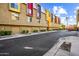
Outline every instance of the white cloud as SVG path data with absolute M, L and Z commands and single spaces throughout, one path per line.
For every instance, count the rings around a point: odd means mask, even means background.
M 64 15 L 62 14 L 67 15 L 68 14 L 66 10 L 60 6 L 54 6 L 53 8 L 53 12 L 56 16 L 60 17 L 61 21 L 62 24 L 66 25 L 67 24 L 66 19 L 66 17 L 62 17 L 61 15 Z
M 74 15 L 74 19 L 76 19 L 76 15 Z
M 69 25 L 73 25 L 76 24 L 76 20 L 75 17 L 77 16 L 73 15 L 75 16 L 70 16 L 68 22 Z
M 60 17 L 61 21 L 62 24 L 66 25 L 67 24 L 66 19 L 66 17 Z
M 74 14 L 76 14 L 76 10 L 74 10 Z
M 73 19 L 71 18 L 70 17 L 69 22 L 73 22 Z
M 72 16 L 69 17 L 72 18 Z
M 66 14 L 67 16 L 67 11 L 63 8 L 62 7 L 58 7 L 58 13 L 61 14 Z
M 74 18 L 75 17 L 70 16 L 69 18 L 69 22 L 73 22 Z
M 53 13 L 56 14 L 58 9 L 57 5 L 56 7 L 55 5 L 53 8 Z
M 63 8 L 60 6 L 54 6 L 53 8 L 53 12 L 55 15 L 59 15 L 58 16 L 63 14 L 67 15 L 67 11 Z
M 65 17 L 61 17 L 61 20 L 65 20 L 67 18 Z
M 77 6 L 76 9 L 77 11 L 79 8 L 79 6 Z
M 68 25 L 72 25 L 76 24 L 76 19 L 74 17 L 76 16 L 70 16 L 68 19 Z M 67 25 L 67 22 L 66 17 L 61 17 L 61 23 L 65 25 Z

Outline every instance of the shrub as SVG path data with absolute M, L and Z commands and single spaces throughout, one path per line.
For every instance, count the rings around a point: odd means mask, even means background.
M 12 31 L 0 31 L 0 36 L 9 35 L 11 35 Z
M 38 30 L 34 30 L 31 32 L 38 32 Z
M 12 33 L 12 31 L 5 31 L 7 32 L 6 35 L 11 35 Z
M 47 31 L 44 29 L 42 30 L 39 31 L 42 32 Z
M 62 30 L 62 28 L 57 29 L 60 30 Z
M 25 30 L 22 30 L 21 33 L 24 34 L 25 34 Z
M 5 36 L 4 31 L 0 31 L 0 36 L 4 36 L 4 34 Z
M 29 33 L 28 29 L 27 31 L 26 29 L 25 33 Z
M 25 34 L 30 32 L 28 30 L 24 30 L 20 33 Z

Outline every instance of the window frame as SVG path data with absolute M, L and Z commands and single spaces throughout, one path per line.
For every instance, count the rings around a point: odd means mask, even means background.
M 11 3 L 9 3 L 9 10 L 16 12 L 20 12 L 20 3 L 15 3 L 18 4 L 18 9 L 14 8 L 11 7 Z

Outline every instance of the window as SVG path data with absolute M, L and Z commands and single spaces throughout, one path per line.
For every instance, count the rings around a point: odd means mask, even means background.
M 28 17 L 28 22 L 32 22 L 32 17 Z
M 11 3 L 11 7 L 17 9 L 18 9 L 18 4 L 16 3 Z
M 40 20 L 41 16 L 41 7 L 38 3 L 37 6 L 37 18 L 39 18 Z
M 11 7 L 14 8 L 15 8 L 14 3 L 11 3 Z
M 39 13 L 37 13 L 37 17 L 39 17 Z
M 19 14 L 15 13 L 12 13 L 11 16 L 12 16 L 12 20 L 19 20 Z
M 28 3 L 27 6 L 27 15 L 32 17 L 33 15 L 33 3 Z
M 51 22 L 53 22 L 53 14 L 51 12 Z
M 20 12 L 20 4 L 16 3 L 10 3 L 9 5 L 9 9 L 16 12 Z

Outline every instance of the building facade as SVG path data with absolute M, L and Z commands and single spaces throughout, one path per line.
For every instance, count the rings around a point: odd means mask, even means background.
M 79 30 L 79 10 L 77 10 L 77 16 L 76 14 L 77 23 L 77 27 Z
M 43 12 L 42 11 L 40 16 L 37 9 L 38 8 L 34 8 L 33 7 L 31 3 L 28 7 L 28 5 L 28 4 L 23 3 L 17 4 L 19 3 L 9 3 L 11 4 L 7 3 L 0 3 L 0 31 L 4 30 L 8 31 L 12 31 L 12 35 L 13 34 L 19 33 L 24 30 L 29 30 L 27 31 L 32 32 L 34 30 L 39 30 L 37 31 L 43 30 L 47 30 L 48 26 L 48 24 L 46 18 L 46 14 Z M 52 22 L 50 28 L 52 29 L 56 27 L 54 26 L 59 26 L 57 24 L 53 25 L 55 23 Z M 30 8 L 29 7 L 30 5 L 32 7 Z M 39 8 L 40 10 L 40 7 L 38 4 Z M 31 11 L 32 8 L 34 9 L 32 10 Z M 33 14 L 30 14 L 31 13 Z M 40 17 L 37 17 L 38 16 Z
M 53 22 L 53 26 L 52 24 L 53 28 L 54 29 L 58 30 L 60 26 L 60 18 L 59 17 L 54 15 Z

